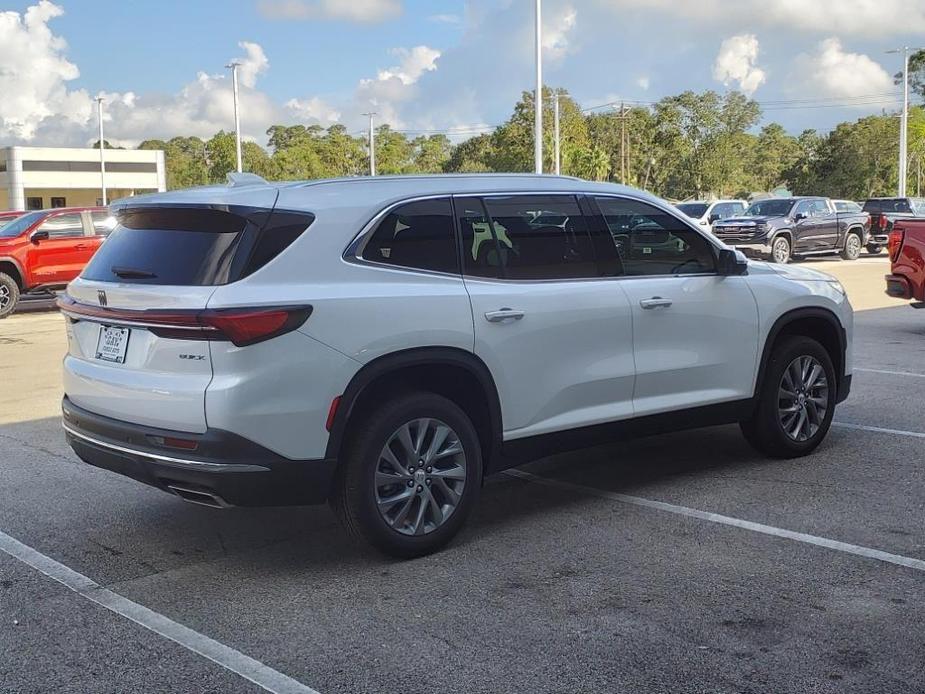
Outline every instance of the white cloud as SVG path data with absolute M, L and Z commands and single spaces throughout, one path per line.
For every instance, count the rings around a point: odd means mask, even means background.
M 719 22 L 739 23 L 745 21 L 750 26 L 772 26 L 807 32 L 886 36 L 925 32 L 925 3 L 920 0 L 742 0 L 732 3 L 727 0 L 700 0 L 696 2 L 679 2 L 675 0 L 598 0 L 602 4 L 620 11 L 630 8 L 659 10 L 712 26 Z
M 376 78 L 361 79 L 355 94 L 356 108 L 351 109 L 358 113 L 369 109 L 377 111 L 380 122 L 388 123 L 394 128 L 403 128 L 406 124 L 401 116 L 399 106 L 413 98 L 417 93 L 416 84 L 423 74 L 437 70 L 437 61 L 441 55 L 441 51 L 422 45 L 410 49 L 404 48 L 393 49 L 391 53 L 400 58 L 400 64 L 378 71 Z
M 421 44 L 411 49 L 401 48 L 392 49 L 391 53 L 401 59 L 400 65 L 380 70 L 377 76 L 377 81 L 386 81 L 395 78 L 405 85 L 410 85 L 417 81 L 424 72 L 437 70 L 436 61 L 441 55 L 440 51 Z
M 856 97 L 893 92 L 895 88 L 890 74 L 879 64 L 868 56 L 863 54 L 846 52 L 838 38 L 831 37 L 820 42 L 814 53 L 799 55 L 795 62 L 796 71 L 802 78 L 804 84 L 818 96 L 845 97 Z
M 713 77 L 727 86 L 734 82 L 744 94 L 751 95 L 767 79 L 764 71 L 756 65 L 759 49 L 759 42 L 754 34 L 742 34 L 725 39 L 721 45 L 713 66 Z
M 314 20 L 323 19 L 362 22 L 380 22 L 397 17 L 402 13 L 402 4 L 400 0 L 259 0 L 258 11 L 267 18 L 289 20 Z
M 240 82 L 247 87 L 253 87 L 256 85 L 257 77 L 268 69 L 269 62 L 261 46 L 253 42 L 241 41 L 238 46 L 244 49 L 246 53 L 246 57 L 234 60 L 239 63 L 238 73 Z
M 566 5 L 553 14 L 546 13 L 543 17 L 543 26 L 542 45 L 545 57 L 554 60 L 559 60 L 569 53 L 571 49 L 569 39 L 575 28 L 577 20 L 577 12 L 573 6 Z
M 301 121 L 316 123 L 327 126 L 340 121 L 342 113 L 320 98 L 313 97 L 306 99 L 290 99 L 285 105 L 291 116 Z
M 637 86 L 646 91 L 650 88 L 651 81 L 649 76 L 644 75 L 639 77 L 636 81 Z

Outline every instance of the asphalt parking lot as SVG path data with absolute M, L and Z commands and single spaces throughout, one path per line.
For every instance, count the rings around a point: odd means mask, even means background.
M 856 308 L 854 393 L 838 410 L 828 440 L 809 458 L 786 462 L 764 460 L 747 447 L 735 427 L 712 428 L 603 447 L 541 460 L 487 482 L 478 510 L 454 545 L 438 555 L 403 563 L 366 555 L 348 542 L 327 507 L 214 511 L 80 463 L 65 444 L 59 423 L 60 361 L 65 342 L 62 318 L 50 310 L 17 314 L 0 325 L 0 692 L 248 692 L 253 691 L 332 692 L 925 692 L 925 420 L 925 314 L 882 294 L 888 264 L 883 256 L 846 263 L 835 260 L 810 263 L 842 278 Z

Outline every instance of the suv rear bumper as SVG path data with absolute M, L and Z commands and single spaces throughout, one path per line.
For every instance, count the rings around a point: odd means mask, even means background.
M 203 434 L 176 432 L 133 424 L 95 414 L 75 405 L 65 396 L 62 403 L 64 429 L 69 444 L 78 456 L 86 463 L 124 475 L 192 502 L 215 507 L 236 506 L 278 506 L 322 503 L 327 499 L 333 480 L 336 464 L 335 460 L 294 460 L 286 458 L 236 434 L 211 428 Z M 158 445 L 157 441 L 166 438 L 195 442 L 195 450 Z

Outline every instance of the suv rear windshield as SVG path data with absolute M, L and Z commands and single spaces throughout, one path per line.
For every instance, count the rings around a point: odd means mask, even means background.
M 908 213 L 912 211 L 910 205 L 909 200 L 905 198 L 898 198 L 896 199 L 871 199 L 866 201 L 864 205 L 863 210 L 867 212 Z
M 209 286 L 227 284 L 250 274 L 266 264 L 292 243 L 315 219 L 308 213 L 269 212 L 247 208 L 211 209 L 199 208 L 152 208 L 128 210 L 120 214 L 118 223 L 83 272 L 82 278 L 95 281 L 184 286 Z

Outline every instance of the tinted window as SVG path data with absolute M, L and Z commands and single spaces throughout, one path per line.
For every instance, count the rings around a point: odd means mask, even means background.
M 456 198 L 455 204 L 460 226 L 464 269 L 466 275 L 484 277 L 503 277 L 502 262 L 501 257 L 512 249 L 510 241 L 505 234 L 499 239 L 492 233 L 484 206 L 480 198 Z
M 559 279 L 596 277 L 600 275 L 592 243 L 585 220 L 575 198 L 571 196 L 525 196 L 491 197 L 484 200 L 494 230 L 495 256 L 506 279 Z M 475 249 L 475 260 L 479 261 L 480 245 L 485 246 L 490 257 L 490 245 L 475 238 L 474 229 L 469 234 L 473 247 L 463 236 L 468 259 Z
M 911 212 L 911 208 L 908 199 L 904 198 L 899 198 L 895 199 L 871 199 L 866 201 L 863 209 L 868 212 L 905 213 Z
M 267 263 L 309 227 L 314 219 L 309 213 L 276 212 L 268 218 L 266 211 L 243 208 L 240 212 L 208 209 L 157 208 L 129 210 L 120 214 L 119 222 L 81 275 L 90 280 L 163 285 L 196 286 L 222 285 L 239 279 Z
M 597 200 L 623 263 L 624 273 L 630 276 L 704 273 L 715 271 L 715 261 L 712 246 L 704 237 L 673 216 L 649 204 L 629 199 L 602 197 Z
M 454 273 L 458 272 L 458 261 L 451 204 L 449 198 L 412 202 L 398 207 L 387 214 L 365 246 L 362 257 L 370 261 L 398 266 Z
M 819 199 L 817 200 L 813 200 L 811 204 L 811 211 L 812 215 L 817 217 L 831 214 L 831 212 L 826 201 Z
M 49 232 L 50 239 L 79 237 L 84 235 L 84 231 L 80 214 L 65 214 L 49 217 L 46 221 L 42 223 L 39 229 Z
M 692 218 L 697 219 L 701 218 L 706 212 L 708 208 L 708 205 L 704 203 L 683 203 L 676 206 L 681 212 Z
M 751 216 L 759 216 L 780 217 L 788 215 L 794 202 L 793 200 L 785 199 L 769 199 L 753 203 L 746 211 L 744 215 Z
M 116 218 L 107 212 L 91 212 L 91 220 L 95 234 L 101 236 L 108 236 L 112 231 L 116 224 Z
M 856 203 L 852 201 L 836 201 L 834 204 L 838 212 L 847 213 L 857 213 L 862 211 L 861 206 Z

